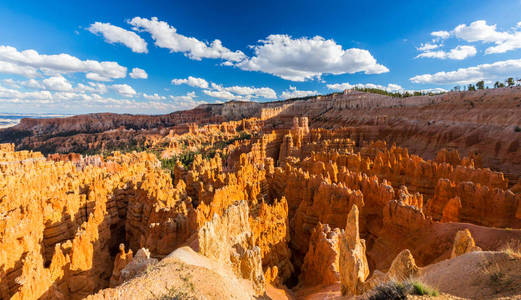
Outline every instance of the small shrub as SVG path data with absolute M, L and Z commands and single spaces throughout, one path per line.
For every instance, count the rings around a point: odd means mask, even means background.
M 521 132 L 521 127 L 520 126 L 516 126 L 514 129 L 515 132 Z
M 494 283 L 498 283 L 498 284 L 502 282 L 505 278 L 505 274 L 498 270 L 498 271 L 493 272 L 490 274 L 490 278 Z
M 406 287 L 401 283 L 392 281 L 380 285 L 375 288 L 373 294 L 369 298 L 369 300 L 397 300 L 406 299 Z
M 413 294 L 418 295 L 434 296 L 438 296 L 439 294 L 439 292 L 438 291 L 427 286 L 421 282 L 417 281 L 416 281 L 412 283 L 413 289 L 414 289 Z
M 179 300 L 196 299 L 185 292 L 174 290 L 176 289 L 170 289 L 167 294 L 156 299 L 161 300 Z
M 439 295 L 438 291 L 418 281 L 407 281 L 402 283 L 398 282 L 391 281 L 380 285 L 375 288 L 369 298 L 371 300 L 382 300 L 386 299 L 393 300 L 399 300 L 406 299 L 408 295 L 435 296 Z
M 500 251 L 502 251 L 506 253 L 511 257 L 516 258 L 521 258 L 521 241 L 517 240 L 512 240 L 500 248 Z

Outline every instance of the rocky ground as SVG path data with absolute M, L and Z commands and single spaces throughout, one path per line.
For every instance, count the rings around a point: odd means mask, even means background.
M 1 137 L 19 144 L 0 144 L 0 299 L 263 299 L 387 299 L 392 292 L 396 299 L 508 299 L 521 297 L 521 149 L 517 149 L 521 134 L 514 129 L 521 124 L 521 92 L 518 88 L 399 99 L 356 92 L 268 104 L 228 103 L 165 116 L 138 117 L 135 128 L 128 128 L 134 116 L 91 115 L 69 119 L 23 122 L 16 128 L 0 132 Z M 59 154 L 23 150 L 61 149 Z M 130 136 L 135 142 L 128 146 Z

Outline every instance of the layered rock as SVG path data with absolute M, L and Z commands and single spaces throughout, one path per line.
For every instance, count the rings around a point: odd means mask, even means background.
M 477 251 L 481 251 L 480 247 L 476 246 L 475 242 L 471 235 L 470 231 L 468 229 L 464 229 L 466 230 L 458 231 L 457 233 L 454 240 L 454 244 L 451 253 L 451 258 L 453 258 L 469 252 Z
M 291 252 L 288 246 L 290 239 L 290 233 L 287 200 L 283 197 L 280 201 L 276 201 L 270 205 L 264 202 L 255 207 L 250 218 L 251 227 L 255 243 L 261 250 L 262 263 L 265 274 L 266 281 L 269 283 L 277 280 L 281 283 L 287 280 L 292 274 L 294 270 L 291 261 Z
M 436 191 L 432 200 L 428 202 L 427 209 L 427 213 L 437 220 L 441 219 L 444 217 L 454 221 L 465 222 L 494 227 L 502 227 L 521 228 L 521 219 L 516 215 L 521 199 L 521 194 L 515 194 L 509 190 L 504 190 L 481 185 L 470 181 L 461 182 L 456 184 L 448 179 L 440 179 L 436 187 Z
M 340 242 L 340 256 L 339 260 L 340 276 L 343 295 L 354 295 L 361 294 L 364 290 L 364 284 L 369 274 L 369 268 L 365 254 L 366 248 L 365 241 L 359 237 L 359 213 L 357 205 L 353 205 L 347 218 L 347 222 L 344 233 L 341 237 Z
M 262 268 L 261 251 L 259 247 L 255 246 L 254 241 L 249 222 L 249 210 L 245 201 L 241 201 L 228 207 L 221 216 L 215 215 L 213 219 L 202 226 L 195 235 L 190 242 L 190 246 L 197 252 L 209 258 L 230 266 L 239 277 L 250 280 L 258 294 L 264 294 L 264 277 Z
M 302 265 L 299 280 L 299 284 L 303 286 L 324 285 L 332 284 L 340 280 L 339 267 L 339 256 L 340 252 L 339 245 L 339 241 L 342 235 L 340 229 L 336 228 L 332 229 L 329 225 L 319 223 L 313 231 L 310 240 L 310 244 Z
M 188 210 L 179 195 L 175 194 L 168 175 L 164 174 L 158 167 L 156 159 L 147 154 L 116 155 L 92 166 L 89 159 L 77 162 L 55 162 L 31 158 L 27 159 L 28 154 L 8 154 L 4 155 L 21 159 L 4 165 L 1 177 L 1 210 L 5 215 L 0 224 L 2 240 L 0 255 L 1 272 L 0 289 L 3 298 L 54 298 L 60 296 L 74 299 L 83 297 L 107 286 L 113 271 L 114 253 L 120 243 L 125 242 L 131 245 L 131 249 L 141 244 L 147 244 L 146 236 L 154 240 L 154 235 L 148 229 L 157 226 L 164 226 L 176 218 L 188 218 Z M 141 211 L 138 219 L 129 217 L 129 206 L 146 205 L 147 201 L 150 205 L 146 211 Z M 154 255 L 161 256 L 164 247 L 175 247 L 175 245 L 162 244 L 154 249 Z M 171 231 L 160 231 L 162 237 L 184 226 L 170 226 Z M 124 260 L 120 254 L 117 264 Z M 142 228 L 138 232 L 131 228 Z M 162 218 L 154 217 L 161 213 Z

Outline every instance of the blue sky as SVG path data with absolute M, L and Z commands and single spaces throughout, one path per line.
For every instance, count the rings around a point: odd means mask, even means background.
M 5 1 L 0 1 L 0 112 L 23 113 L 57 113 L 120 112 L 153 114 L 191 108 L 202 103 L 215 103 L 233 100 L 272 101 L 290 97 L 329 93 L 357 85 L 382 87 L 391 91 L 446 89 L 483 79 L 490 83 L 510 77 L 521 78 L 521 0 L 483 1 L 332 1 L 152 1 L 33 1 Z

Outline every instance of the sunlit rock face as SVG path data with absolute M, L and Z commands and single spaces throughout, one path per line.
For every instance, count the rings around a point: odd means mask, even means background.
M 466 114 L 468 94 L 449 94 L 431 97 L 413 97 L 408 101 L 363 93 L 332 96 L 264 105 L 233 104 L 216 110 L 200 108 L 172 116 L 172 120 L 140 117 L 137 124 L 148 129 L 112 128 L 110 124 L 98 124 L 95 132 L 71 134 L 69 141 L 61 143 L 63 137 L 55 136 L 44 141 L 37 137 L 19 139 L 23 146 L 0 143 L 0 299 L 80 299 L 92 295 L 115 299 L 124 284 L 142 284 L 142 276 L 155 276 L 172 266 L 171 253 L 190 246 L 194 253 L 177 258 L 191 266 L 183 269 L 186 274 L 196 274 L 199 267 L 214 271 L 226 282 L 242 282 L 250 295 L 263 297 L 275 289 L 292 289 L 297 292 L 325 286 L 336 286 L 336 294 L 357 295 L 367 293 L 379 283 L 422 275 L 429 265 L 464 256 L 471 252 L 500 250 L 507 242 L 521 240 L 521 156 L 513 143 L 521 138 L 515 131 L 506 132 L 513 120 L 510 115 L 489 105 L 493 95 L 483 94 L 474 109 L 482 116 L 470 125 L 473 133 L 459 130 L 462 125 L 447 112 L 453 110 Z M 55 129 L 48 135 L 57 135 L 66 130 L 84 131 L 69 121 L 26 121 L 17 128 L 29 131 Z M 514 112 L 518 111 L 510 97 L 516 93 L 504 91 L 498 101 Z M 127 143 L 131 137 L 137 144 L 118 153 L 109 147 Z M 51 149 L 58 145 L 63 153 L 45 154 L 21 149 Z M 80 153 L 67 153 L 79 145 L 90 150 Z M 488 135 L 491 124 L 495 124 L 496 136 Z M 113 121 L 118 124 L 133 121 L 129 118 Z M 435 124 L 452 121 L 442 128 Z M 88 151 L 102 150 L 100 154 L 93 155 Z

